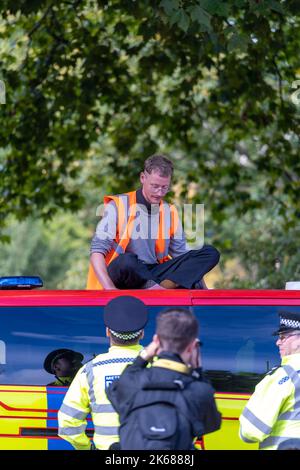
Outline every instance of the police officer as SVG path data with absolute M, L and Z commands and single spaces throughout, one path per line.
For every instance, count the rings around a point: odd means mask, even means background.
M 260 442 L 259 448 L 265 450 L 271 450 L 278 449 L 281 443 L 287 440 L 300 438 L 300 312 L 283 311 L 279 313 L 280 321 L 280 328 L 273 334 L 278 336 L 277 343 L 282 360 L 281 366 L 270 371 L 266 377 L 256 386 L 255 391 L 248 402 L 240 418 L 240 437 L 247 443 Z
M 119 423 L 118 416 L 107 398 L 105 390 L 112 381 L 119 377 L 125 367 L 132 362 L 142 349 L 139 343 L 144 334 L 143 330 L 147 322 L 147 309 L 143 302 L 136 298 L 129 296 L 120 296 L 110 301 L 104 309 L 104 323 L 106 327 L 106 334 L 110 341 L 110 347 L 108 352 L 97 356 L 80 369 L 66 395 L 58 414 L 59 430 L 59 436 L 72 444 L 75 449 L 82 450 L 88 450 L 92 447 L 90 441 L 85 432 L 87 423 L 86 416 L 91 413 L 95 431 L 93 441 L 97 449 L 106 450 L 114 443 L 118 441 L 118 429 Z
M 201 343 L 198 338 L 199 325 L 196 317 L 190 310 L 179 308 L 171 308 L 159 313 L 156 319 L 156 331 L 152 341 L 140 354 L 131 365 L 126 368 L 120 377 L 112 383 L 108 389 L 107 394 L 120 417 L 120 445 L 122 450 L 142 450 L 146 449 L 157 450 L 192 450 L 194 438 L 201 437 L 205 434 L 218 430 L 221 423 L 221 416 L 217 409 L 214 397 L 214 390 L 202 377 L 201 357 L 199 347 Z M 174 418 L 174 414 L 168 412 L 168 399 L 182 412 L 177 415 L 178 420 Z M 178 391 L 173 391 L 176 384 Z M 135 414 L 138 408 L 139 417 Z M 156 356 L 155 361 L 150 365 Z M 146 390 L 150 385 L 151 389 Z
M 46 385 L 53 386 L 69 386 L 77 372 L 82 366 L 83 355 L 81 353 L 74 351 L 70 349 L 62 348 L 53 351 L 49 353 L 45 359 L 44 364 L 44 369 L 50 374 L 54 374 L 56 379 L 56 380 Z

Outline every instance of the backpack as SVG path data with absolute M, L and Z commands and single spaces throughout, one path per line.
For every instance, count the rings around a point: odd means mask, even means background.
M 193 424 L 194 416 L 192 416 L 182 392 L 187 385 L 180 380 L 175 380 L 171 382 L 146 383 L 135 395 L 119 428 L 120 444 L 121 450 L 191 450 L 194 436 L 195 437 Z

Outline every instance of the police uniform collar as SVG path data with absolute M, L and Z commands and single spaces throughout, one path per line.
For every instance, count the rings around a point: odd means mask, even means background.
M 281 365 L 284 365 L 289 364 L 293 362 L 293 363 L 297 363 L 297 367 L 300 366 L 300 353 L 296 353 L 288 355 L 282 357 Z
M 138 351 L 138 352 L 142 350 L 144 348 L 139 344 L 135 344 L 133 345 L 122 345 L 124 346 L 118 345 L 113 345 L 109 347 L 109 353 L 115 351 L 121 351 L 123 352 L 125 348 L 127 350 Z

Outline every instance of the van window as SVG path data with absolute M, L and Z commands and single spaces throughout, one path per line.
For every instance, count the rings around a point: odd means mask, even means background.
M 194 310 L 200 322 L 200 337 L 203 342 L 202 355 L 203 366 L 216 391 L 223 392 L 252 393 L 257 383 L 274 367 L 280 365 L 281 360 L 276 343 L 276 337 L 271 335 L 278 327 L 279 323 L 278 314 L 279 310 L 287 310 L 300 311 L 300 307 L 258 306 L 195 306 Z
M 46 385 L 55 378 L 44 370 L 43 365 L 46 356 L 53 350 L 63 348 L 72 349 L 83 354 L 83 363 L 89 362 L 95 355 L 108 351 L 109 342 L 105 334 L 105 327 L 102 320 L 103 308 L 98 306 L 71 307 L 49 307 L 0 307 L 0 383 L 22 385 Z M 280 357 L 272 333 L 278 326 L 278 311 L 290 309 L 291 307 L 263 306 L 194 306 L 193 310 L 200 322 L 200 337 L 204 344 L 202 351 L 203 367 L 216 390 L 222 392 L 252 393 L 255 386 L 272 367 L 280 364 Z M 155 320 L 157 313 L 168 307 L 149 307 L 149 319 L 142 345 L 147 345 L 152 339 L 155 329 Z M 300 311 L 300 307 L 292 307 L 294 311 Z
M 46 372 L 43 367 L 44 360 L 51 351 L 63 348 L 71 349 L 84 354 L 84 363 L 88 361 L 101 352 L 107 350 L 108 344 L 102 319 L 102 307 L 0 307 L 0 339 L 5 346 L 5 357 L 0 358 L 0 384 L 34 385 L 45 385 L 54 380 L 54 376 Z
M 109 345 L 109 341 L 105 333 L 105 327 L 102 319 L 103 313 L 103 307 L 97 306 L 71 307 L 49 307 L 0 307 L 0 384 L 31 385 L 47 385 L 55 380 L 54 376 L 45 371 L 43 366 L 46 356 L 52 351 L 63 348 L 71 349 L 83 354 L 84 358 L 82 362 L 86 363 L 98 354 L 107 352 Z M 149 320 L 146 333 L 142 344 L 146 345 L 150 342 L 154 333 L 155 323 L 155 316 L 162 307 L 154 307 L 149 309 Z

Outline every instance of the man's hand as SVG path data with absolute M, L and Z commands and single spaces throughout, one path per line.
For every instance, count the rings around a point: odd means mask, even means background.
M 104 255 L 100 253 L 93 253 L 91 256 L 91 262 L 95 273 L 104 290 L 118 290 L 111 279 L 110 278 L 108 274 L 106 265 Z
M 189 365 L 189 366 L 194 369 L 201 367 L 200 345 L 199 343 L 200 343 L 198 339 L 195 340 L 193 351 L 192 349 Z
M 140 356 L 146 361 L 150 362 L 154 357 L 157 353 L 160 347 L 160 346 L 157 340 L 153 340 L 146 348 L 141 351 Z

